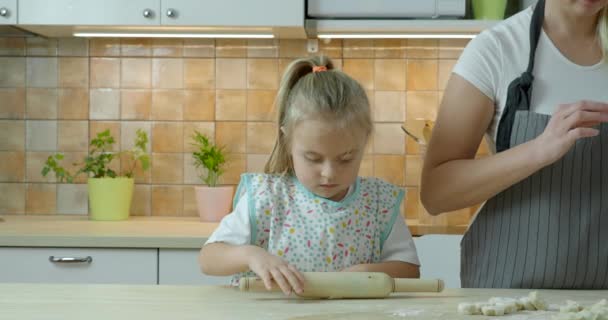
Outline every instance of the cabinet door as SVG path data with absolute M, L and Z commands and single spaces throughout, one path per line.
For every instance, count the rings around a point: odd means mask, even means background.
M 444 280 L 446 288 L 460 288 L 460 243 L 462 239 L 462 235 L 425 235 L 414 239 L 421 266 L 421 278 L 438 278 Z
M 159 284 L 164 285 L 229 285 L 231 277 L 223 277 L 207 276 L 200 271 L 198 260 L 199 249 L 161 249 L 159 251 Z
M 12 25 L 17 24 L 17 0 L 0 0 L 0 25 Z
M 106 283 L 129 284 L 157 284 L 157 249 L 116 249 L 94 248 L 29 248 L 1 247 L 0 252 L 0 282 L 53 283 Z
M 19 0 L 19 24 L 24 25 L 130 25 L 159 25 L 159 20 L 160 0 L 105 0 L 103 1 L 95 0 Z
M 162 0 L 161 24 L 166 25 L 212 26 L 239 27 L 252 27 L 256 26 L 279 27 L 304 27 L 304 0 L 263 0 L 257 1 L 245 0 Z

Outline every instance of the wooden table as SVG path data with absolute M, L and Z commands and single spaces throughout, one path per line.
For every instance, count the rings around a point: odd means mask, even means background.
M 113 320 L 132 319 L 143 320 L 166 319 L 172 320 L 191 319 L 270 319 L 312 320 L 329 319 L 367 320 L 380 319 L 489 319 L 483 316 L 462 316 L 457 314 L 456 307 L 459 302 L 487 301 L 491 296 L 516 297 L 527 295 L 531 290 L 450 289 L 440 294 L 396 294 L 386 299 L 352 300 L 304 300 L 273 293 L 241 293 L 232 288 L 208 286 L 177 286 L 93 285 L 25 284 L 0 284 L 0 319 L 17 319 L 21 320 L 40 319 L 82 320 L 109 319 Z M 608 291 L 551 291 L 541 290 L 539 294 L 552 304 L 560 304 L 569 298 L 588 306 L 608 296 Z M 555 312 L 536 312 L 526 311 L 497 319 L 551 319 Z

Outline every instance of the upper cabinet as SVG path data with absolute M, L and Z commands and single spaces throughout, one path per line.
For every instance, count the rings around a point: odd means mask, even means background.
M 0 0 L 0 25 L 13 25 L 17 23 L 17 0 Z

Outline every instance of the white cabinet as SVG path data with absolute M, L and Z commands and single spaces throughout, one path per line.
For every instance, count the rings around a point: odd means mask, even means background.
M 0 0 L 0 25 L 13 25 L 17 23 L 17 0 Z
M 421 265 L 421 278 L 438 278 L 444 280 L 446 288 L 460 288 L 460 243 L 462 239 L 462 235 L 425 235 L 420 237 L 414 238 L 414 240 Z
M 159 0 L 51 0 L 19 0 L 19 16 L 18 20 L 20 25 L 122 25 L 126 26 L 131 25 L 160 25 L 160 19 L 159 12 L 161 5 Z
M 133 284 L 157 284 L 157 249 L 117 249 L 95 248 L 46 248 L 0 247 L 0 282 L 53 283 L 110 283 Z
M 204 275 L 200 270 L 198 261 L 199 249 L 161 249 L 159 251 L 159 284 L 164 285 L 229 285 L 231 277 L 217 277 Z

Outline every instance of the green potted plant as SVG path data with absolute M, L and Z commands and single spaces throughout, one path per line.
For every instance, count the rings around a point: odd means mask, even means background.
M 201 221 L 208 222 L 217 222 L 230 212 L 232 204 L 233 190 L 233 186 L 217 186 L 220 177 L 224 172 L 224 167 L 226 163 L 227 159 L 224 148 L 214 145 L 207 136 L 195 130 L 192 136 L 193 144 L 196 149 L 192 154 L 195 168 L 198 170 L 200 179 L 207 186 L 196 186 L 195 189 L 197 205 Z
M 42 175 L 46 176 L 52 170 L 60 182 L 72 183 L 77 176 L 84 173 L 88 176 L 87 180 L 90 212 L 89 216 L 91 220 L 123 220 L 128 219 L 134 185 L 133 172 L 139 162 L 143 170 L 147 170 L 150 165 L 150 159 L 146 151 L 149 136 L 142 130 L 137 130 L 135 142 L 135 146 L 130 150 L 118 152 L 112 152 L 112 146 L 115 142 L 108 129 L 97 134 L 95 138 L 91 140 L 90 151 L 81 163 L 76 163 L 72 165 L 80 167 L 74 174 L 70 172 L 59 163 L 65 158 L 63 154 L 59 153 L 48 157 L 42 170 Z M 131 161 L 131 165 L 121 172 L 117 172 L 109 167 L 111 161 L 123 155 Z

